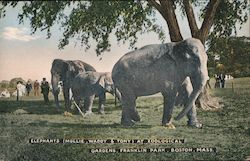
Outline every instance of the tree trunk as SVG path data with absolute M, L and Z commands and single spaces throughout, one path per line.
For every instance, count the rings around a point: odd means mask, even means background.
M 193 9 L 192 4 L 190 0 L 183 0 L 182 4 L 183 3 L 186 14 L 188 20 L 191 33 L 192 37 L 199 39 L 204 45 L 207 38 L 210 30 L 213 24 L 213 20 L 216 12 L 216 10 L 220 2 L 220 0 L 210 0 L 207 6 L 207 8 L 203 22 L 201 28 L 199 29 L 196 22 Z M 175 11 L 174 5 L 172 0 L 158 0 L 160 1 L 152 0 L 148 0 L 149 5 L 150 5 L 156 8 L 160 13 L 166 21 L 168 26 L 170 38 L 172 42 L 184 40 L 181 34 L 176 16 Z M 209 80 L 206 86 L 198 98 L 196 102 L 197 107 L 201 108 L 205 110 L 211 110 L 216 109 L 221 107 L 219 103 L 218 98 L 214 97 L 213 98 L 209 92 L 208 86 L 209 87 Z M 185 87 L 181 88 L 181 89 L 185 90 Z
M 218 6 L 220 2 L 220 0 L 210 0 L 210 1 L 207 6 L 207 8 L 203 22 L 201 27 L 196 34 L 193 35 L 193 37 L 200 39 L 203 44 L 205 44 L 206 39 L 207 40 L 209 33 L 210 30 L 213 24 L 214 17 Z M 219 102 L 218 98 L 214 97 L 213 98 L 209 92 L 209 86 L 211 87 L 208 81 L 205 87 L 196 102 L 197 107 L 201 108 L 205 110 L 212 110 L 217 109 L 222 107 L 219 103 Z
M 162 15 L 163 17 L 166 21 L 168 26 L 170 38 L 172 42 L 177 42 L 183 40 L 183 38 L 180 32 L 180 30 L 175 13 L 173 1 L 160 0 L 160 4 L 161 4 L 163 8 L 165 8 L 166 9 L 162 10 Z
M 216 97 L 211 96 L 211 94 L 209 92 L 209 81 L 208 81 L 205 87 L 202 92 L 198 98 L 196 102 L 196 106 L 199 108 L 203 109 L 204 110 L 214 110 L 218 109 L 222 107 L 219 103 L 219 99 Z

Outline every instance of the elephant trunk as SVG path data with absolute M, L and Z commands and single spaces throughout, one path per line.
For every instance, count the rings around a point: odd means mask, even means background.
M 56 102 L 56 107 L 59 108 L 60 107 L 59 104 L 58 96 L 60 91 L 59 92 L 60 89 L 58 87 L 59 78 L 56 76 L 52 74 L 51 82 L 52 86 L 52 92 L 54 96 L 55 104 Z
M 115 88 L 115 98 L 116 96 L 121 103 L 121 94 L 117 88 Z
M 175 120 L 179 120 L 187 114 L 192 108 L 195 104 L 196 99 L 197 99 L 205 85 L 209 77 L 208 76 L 206 72 L 205 73 L 201 73 L 198 75 L 191 77 L 190 76 L 191 83 L 192 81 L 193 90 L 189 97 L 187 102 L 186 103 L 184 108 L 178 115 L 175 119 Z

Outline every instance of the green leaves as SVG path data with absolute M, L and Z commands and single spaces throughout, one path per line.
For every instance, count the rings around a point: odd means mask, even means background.
M 65 1 L 32 1 L 30 2 L 23 2 L 22 8 L 22 12 L 18 14 L 19 22 L 19 23 L 23 23 L 25 18 L 26 18 L 30 21 L 30 25 L 32 29 L 32 31 L 33 35 L 39 28 L 41 31 L 46 30 L 47 30 L 47 38 L 50 38 L 51 34 L 50 29 L 55 23 L 60 23 L 60 20 L 65 16 L 63 10 L 64 12 L 65 7 L 70 5 L 72 3 Z
M 212 37 L 229 36 L 233 33 L 237 34 L 236 33 L 236 24 L 239 23 L 242 25 L 243 23 L 247 21 L 248 13 L 247 8 L 249 8 L 247 0 L 241 0 L 243 1 L 235 0 L 221 0 L 217 11 L 215 17 L 214 22 L 213 31 L 211 32 L 210 39 L 212 39 Z
M 163 31 L 159 26 L 155 24 L 155 19 L 152 18 L 153 12 L 152 8 L 148 6 L 144 3 L 131 1 L 90 1 L 88 2 L 79 2 L 76 8 L 74 8 L 66 21 L 63 25 L 64 29 L 64 37 L 60 41 L 59 48 L 61 49 L 68 44 L 70 38 L 78 37 L 81 41 L 81 45 L 88 49 L 91 45 L 91 40 L 97 41 L 96 50 L 97 55 L 99 55 L 103 52 L 109 50 L 111 46 L 110 41 L 110 35 L 113 31 L 116 37 L 118 42 L 124 43 L 129 40 L 130 47 L 134 48 L 136 42 L 138 38 L 138 33 L 143 34 L 143 33 L 153 31 L 159 34 L 160 38 L 164 39 L 163 38 Z
M 217 62 L 224 65 L 225 67 L 225 72 L 229 74 L 229 73 L 235 77 L 243 77 L 250 76 L 250 68 L 249 64 L 250 60 L 250 39 L 246 37 L 233 37 L 225 38 L 221 37 L 221 38 L 212 39 L 214 40 L 209 44 L 209 48 L 208 53 L 212 58 L 216 55 L 220 55 L 220 60 Z M 217 65 L 213 61 L 210 61 L 210 66 L 213 66 Z
M 18 14 L 19 23 L 23 23 L 25 19 L 29 19 L 33 34 L 38 30 L 42 31 L 47 30 L 47 38 L 50 38 L 51 34 L 50 28 L 56 23 L 61 25 L 60 26 L 63 31 L 63 35 L 59 42 L 58 49 L 63 49 L 73 39 L 77 39 L 86 50 L 90 48 L 94 44 L 95 44 L 97 56 L 111 48 L 110 37 L 111 33 L 114 33 L 118 43 L 120 42 L 124 43 L 128 41 L 131 48 L 134 48 L 139 35 L 148 32 L 157 32 L 162 41 L 165 37 L 162 28 L 156 24 L 156 20 L 154 17 L 154 12 L 152 7 L 147 5 L 145 1 L 141 2 L 132 0 L 128 1 L 120 1 L 116 0 L 112 1 L 97 1 L 91 0 L 93 1 L 38 1 L 22 2 L 18 3 L 22 6 L 22 12 Z M 12 4 L 11 2 L 2 2 L 3 8 L 9 5 L 14 7 L 18 4 Z M 0 13 L 4 13 L 4 11 L 0 9 Z
M 47 38 L 50 38 L 51 34 L 51 27 L 55 24 L 59 24 L 63 32 L 63 34 L 58 44 L 59 49 L 62 49 L 69 44 L 72 39 L 76 39 L 87 51 L 91 46 L 95 46 L 97 55 L 109 50 L 111 46 L 110 36 L 113 34 L 119 43 L 129 42 L 131 48 L 135 48 L 136 43 L 139 35 L 150 32 L 154 32 L 158 34 L 160 40 L 164 41 L 165 37 L 161 24 L 157 24 L 155 15 L 156 9 L 146 1 L 130 0 L 113 0 L 101 1 L 92 0 L 88 1 L 27 1 L 15 2 L 2 1 L 0 7 L 0 18 L 5 17 L 6 7 L 22 7 L 21 11 L 18 15 L 19 23 L 23 23 L 25 20 L 29 20 L 33 35 L 38 30 L 47 32 Z M 229 36 L 234 32 L 236 32 L 236 25 L 239 21 L 240 24 L 246 22 L 248 16 L 247 11 L 248 7 L 247 0 L 242 1 L 236 0 L 221 0 L 214 19 L 213 29 L 210 35 L 210 40 L 216 37 L 223 36 Z M 208 7 L 208 1 L 204 1 L 192 0 L 191 2 L 194 7 L 199 7 L 203 8 L 200 13 L 200 19 L 202 20 Z M 174 9 L 180 6 L 184 11 L 183 0 L 173 0 Z M 163 8 L 163 10 L 168 10 L 168 8 Z M 178 26 L 173 26 L 174 28 Z

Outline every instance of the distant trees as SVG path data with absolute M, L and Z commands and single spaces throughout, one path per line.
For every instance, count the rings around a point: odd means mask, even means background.
M 23 84 L 26 84 L 26 82 L 23 78 L 19 77 L 15 77 L 17 78 L 12 78 L 10 81 L 6 80 L 2 80 L 0 83 L 0 91 L 6 88 L 9 89 L 15 89 L 18 81 L 23 82 Z
M 21 82 L 25 83 L 25 80 L 23 78 L 19 77 L 20 78 L 14 78 L 10 80 L 9 87 L 12 88 L 16 87 L 18 81 L 22 81 Z
M 8 88 L 9 84 L 9 81 L 5 80 L 4 80 L 0 82 L 0 86 L 2 89 L 7 88 Z
M 250 76 L 250 63 L 249 65 L 250 59 L 250 37 L 221 37 L 219 38 L 213 39 L 209 44 L 209 48 L 208 53 L 211 60 L 210 59 L 208 66 L 209 64 L 210 69 L 214 69 L 213 72 L 216 72 L 216 66 L 219 63 L 224 65 L 224 69 L 223 69 L 225 73 L 230 74 L 235 77 L 243 77 Z M 217 60 L 213 59 L 217 56 Z

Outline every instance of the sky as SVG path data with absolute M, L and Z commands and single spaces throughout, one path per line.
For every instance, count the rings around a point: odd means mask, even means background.
M 54 59 L 58 58 L 66 60 L 81 60 L 94 66 L 97 71 L 102 72 L 111 72 L 114 65 L 124 54 L 130 51 L 128 43 L 124 44 L 118 44 L 115 37 L 111 34 L 111 50 L 102 54 L 100 58 L 96 56 L 94 45 L 87 51 L 79 45 L 75 45 L 75 41 L 71 41 L 69 45 L 62 50 L 58 49 L 59 38 L 62 38 L 62 31 L 58 30 L 60 26 L 56 25 L 51 29 L 52 35 L 50 39 L 46 39 L 46 32 L 38 32 L 33 35 L 30 34 L 31 30 L 29 25 L 29 21 L 27 21 L 23 24 L 18 24 L 18 20 L 17 16 L 20 11 L 20 7 L 15 8 L 8 8 L 7 10 L 6 17 L 0 19 L 0 80 L 10 80 L 14 78 L 20 77 L 26 80 L 30 79 L 35 80 L 41 80 L 45 76 L 49 81 L 51 77 L 50 72 L 51 65 Z M 162 43 L 158 40 L 158 36 L 154 33 L 148 33 L 139 36 L 136 45 L 137 48 L 150 44 Z M 191 37 L 187 20 L 181 17 L 180 12 L 177 12 L 177 17 L 183 37 L 187 38 Z M 158 23 L 162 26 L 166 34 L 166 38 L 165 42 L 169 42 L 170 40 L 168 33 L 167 25 L 161 15 L 157 13 L 156 15 Z M 238 31 L 238 36 L 250 36 L 250 20 Z M 202 23 L 198 22 L 198 26 Z

